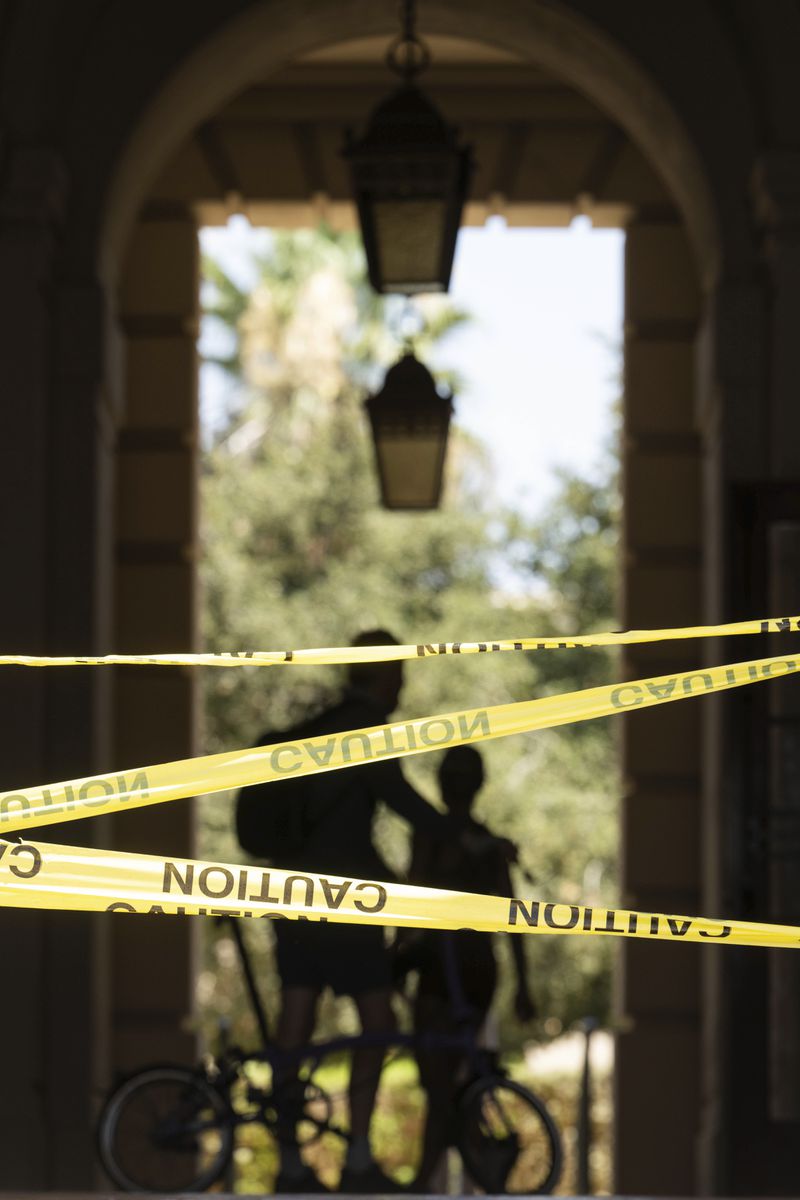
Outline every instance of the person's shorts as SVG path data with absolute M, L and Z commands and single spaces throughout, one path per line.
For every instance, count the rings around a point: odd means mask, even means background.
M 390 988 L 392 983 L 391 959 L 385 941 L 383 928 L 286 919 L 274 921 L 273 928 L 276 936 L 277 964 L 283 988 L 303 987 L 321 990 L 328 986 L 338 995 L 356 996 L 370 991 Z
M 497 968 L 490 934 L 468 930 L 461 930 L 450 932 L 429 930 L 425 932 L 418 963 L 419 974 L 418 995 L 440 999 L 450 1005 L 457 1001 L 458 993 L 465 1003 L 478 1012 L 485 1014 L 490 1007 L 497 983 Z

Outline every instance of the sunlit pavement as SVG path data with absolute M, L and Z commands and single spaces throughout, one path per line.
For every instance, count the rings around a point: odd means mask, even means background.
M 528 1043 L 524 1055 L 526 1069 L 534 1079 L 541 1079 L 549 1076 L 576 1075 L 582 1070 L 585 1051 L 585 1035 L 581 1032 L 575 1031 L 563 1035 L 545 1044 Z M 601 1074 L 609 1072 L 613 1066 L 614 1048 L 612 1035 L 603 1029 L 592 1034 L 590 1052 L 590 1063 L 592 1071 Z

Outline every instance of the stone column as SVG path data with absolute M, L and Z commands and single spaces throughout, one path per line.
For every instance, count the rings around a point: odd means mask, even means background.
M 800 149 L 788 149 L 766 153 L 757 165 L 754 177 L 754 205 L 761 228 L 765 264 L 767 268 L 770 288 L 768 442 L 769 475 L 771 479 L 796 483 L 800 480 L 800 405 L 797 400 L 797 385 L 800 354 L 797 333 L 800 320 Z
M 718 548 L 716 617 L 727 619 L 788 614 L 796 608 L 800 529 L 800 415 L 796 392 L 800 360 L 797 331 L 800 321 L 800 152 L 787 150 L 765 154 L 754 173 L 754 224 L 760 232 L 760 261 L 750 280 L 721 286 L 713 302 L 707 340 L 715 355 L 710 366 L 719 392 L 717 454 L 707 514 L 708 541 Z M 796 1150 L 800 1128 L 800 978 L 791 954 L 732 949 L 705 962 L 706 1013 L 705 1043 L 706 1105 L 701 1183 L 720 1195 L 791 1194 L 796 1185 Z M 753 920 L 800 923 L 800 898 L 796 881 L 800 855 L 800 809 L 797 804 L 798 704 L 792 681 L 778 681 L 734 694 L 710 707 L 712 738 L 708 746 L 706 873 L 709 900 L 719 912 Z M 800 638 L 783 636 L 736 644 L 741 658 L 800 651 Z
M 625 361 L 622 478 L 624 508 L 622 628 L 649 628 L 698 624 L 702 619 L 701 448 L 695 425 L 693 376 L 698 297 L 691 255 L 683 228 L 669 213 L 635 218 L 626 231 Z M 699 964 L 697 947 L 631 941 L 623 943 L 618 1002 L 621 1031 L 617 1040 L 616 1188 L 620 1193 L 678 1195 L 694 1191 L 694 1145 L 698 1115 Z M 622 903 L 627 907 L 666 913 L 695 913 L 699 903 L 700 787 L 700 700 L 626 714 L 621 723 L 623 786 L 621 876 Z M 622 662 L 625 679 L 664 674 L 702 665 L 692 642 L 629 647 Z
M 756 488 L 766 472 L 763 387 L 766 316 L 763 290 L 756 279 L 721 281 L 707 299 L 699 340 L 697 413 L 704 440 L 704 618 L 709 623 L 742 620 L 766 611 L 771 605 L 749 592 L 753 579 L 741 526 L 740 493 Z M 743 1062 L 742 1042 L 731 1038 L 731 1013 L 738 1002 L 747 1011 L 742 971 L 755 968 L 760 955 L 732 948 L 706 947 L 702 955 L 702 1092 L 698 1155 L 698 1189 L 701 1195 L 731 1195 L 736 1189 L 737 1172 L 731 1170 L 731 1151 L 738 1138 L 731 1118 L 739 1087 L 735 1077 Z M 742 705 L 749 702 L 746 690 L 709 698 L 704 702 L 703 751 L 702 913 L 752 919 L 756 915 L 743 902 L 744 791 L 746 783 Z M 721 663 L 756 657 L 760 648 L 749 640 L 737 638 L 702 643 L 705 661 Z
M 199 254 L 196 228 L 192 217 L 181 211 L 163 215 L 145 213 L 138 223 L 129 248 L 119 298 L 119 318 L 125 341 L 125 412 L 119 438 L 116 539 L 116 648 L 128 652 L 189 651 L 196 648 L 197 440 L 198 431 L 196 346 L 199 302 Z M 188 919 L 148 916 L 121 919 L 114 925 L 113 1062 L 120 1069 L 159 1059 L 192 1058 L 195 1043 L 186 1024 L 192 1010 L 193 948 L 198 927 Z M 196 675 L 192 670 L 130 667 L 116 671 L 114 753 L 120 766 L 135 766 L 193 756 L 196 752 Z M 193 800 L 183 800 L 115 817 L 115 838 L 118 848 L 145 853 L 190 855 L 193 851 Z
M 764 232 L 764 246 L 771 284 L 770 363 L 770 392 L 768 438 L 770 475 L 787 494 L 770 523 L 767 552 L 769 597 L 777 612 L 795 612 L 800 578 L 800 403 L 798 399 L 800 304 L 800 151 L 785 150 L 766 155 L 758 165 L 755 178 L 755 201 Z M 797 689 L 780 684 L 772 686 L 768 712 L 769 768 L 768 899 L 772 919 L 800 925 L 800 711 Z M 768 1106 L 771 1120 L 797 1128 L 800 1121 L 800 972 L 790 956 L 772 955 L 769 962 L 768 1007 L 770 1017 Z M 799 651 L 798 639 L 792 639 L 792 648 Z
M 92 280 L 64 285 L 57 272 L 68 178 L 56 153 L 41 145 L 14 147 L 0 166 L 0 271 L 3 280 L 0 350 L 3 393 L 0 414 L 4 586 L 0 590 L 0 624 L 7 649 L 35 653 L 97 652 L 106 645 L 108 550 L 101 513 L 108 508 L 109 418 L 101 388 L 104 298 Z M 96 1094 L 105 1074 L 105 917 L 83 914 L 15 911 L 0 910 L 5 968 L 0 1000 L 5 1078 L 0 1107 L 3 1186 L 15 1189 L 88 1189 L 96 1176 L 92 1132 Z M 3 712 L 3 790 L 89 774 L 110 766 L 103 718 L 105 683 L 97 672 L 3 669 L 0 675 L 0 706 Z M 103 820 L 48 828 L 35 839 L 103 845 Z

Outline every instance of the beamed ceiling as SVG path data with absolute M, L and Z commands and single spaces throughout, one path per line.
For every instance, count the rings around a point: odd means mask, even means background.
M 476 170 L 465 222 L 479 225 L 495 212 L 517 225 L 567 225 L 578 214 L 587 214 L 597 226 L 622 225 L 631 209 L 660 211 L 670 207 L 663 185 L 621 129 L 580 93 L 503 50 L 459 39 L 434 37 L 428 39 L 434 62 L 422 81 L 435 102 L 475 150 Z M 155 204 L 192 204 L 202 224 L 224 224 L 234 212 L 244 212 L 255 225 L 312 225 L 323 219 L 340 228 L 354 225 L 348 177 L 340 153 L 347 128 L 360 128 L 366 116 L 395 84 L 383 61 L 387 45 L 384 39 L 366 38 L 329 47 L 305 56 L 248 89 L 198 127 L 170 162 L 152 193 Z

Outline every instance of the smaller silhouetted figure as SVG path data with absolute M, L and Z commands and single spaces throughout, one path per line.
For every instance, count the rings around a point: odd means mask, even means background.
M 471 931 L 414 933 L 404 935 L 398 957 L 401 975 L 405 965 L 419 969 L 419 979 L 414 1008 L 415 1032 L 453 1032 L 454 1022 L 468 1020 L 478 1030 L 484 1025 L 497 986 L 497 969 L 492 934 Z M 416 831 L 409 877 L 413 884 L 491 895 L 513 896 L 507 856 L 499 848 L 478 858 L 463 852 L 463 840 Z M 449 1140 L 453 1096 L 460 1066 L 458 1054 L 432 1050 L 418 1054 L 419 1073 L 428 1099 L 423 1151 L 415 1191 L 435 1192 L 434 1180 Z M 452 748 L 444 756 L 438 773 L 442 797 L 451 818 L 466 834 L 487 836 L 490 832 L 471 815 L 471 808 L 485 778 L 482 757 L 475 747 L 466 745 Z M 515 1009 L 518 1020 L 527 1021 L 536 1015 L 527 980 L 523 937 L 510 937 L 517 982 Z

